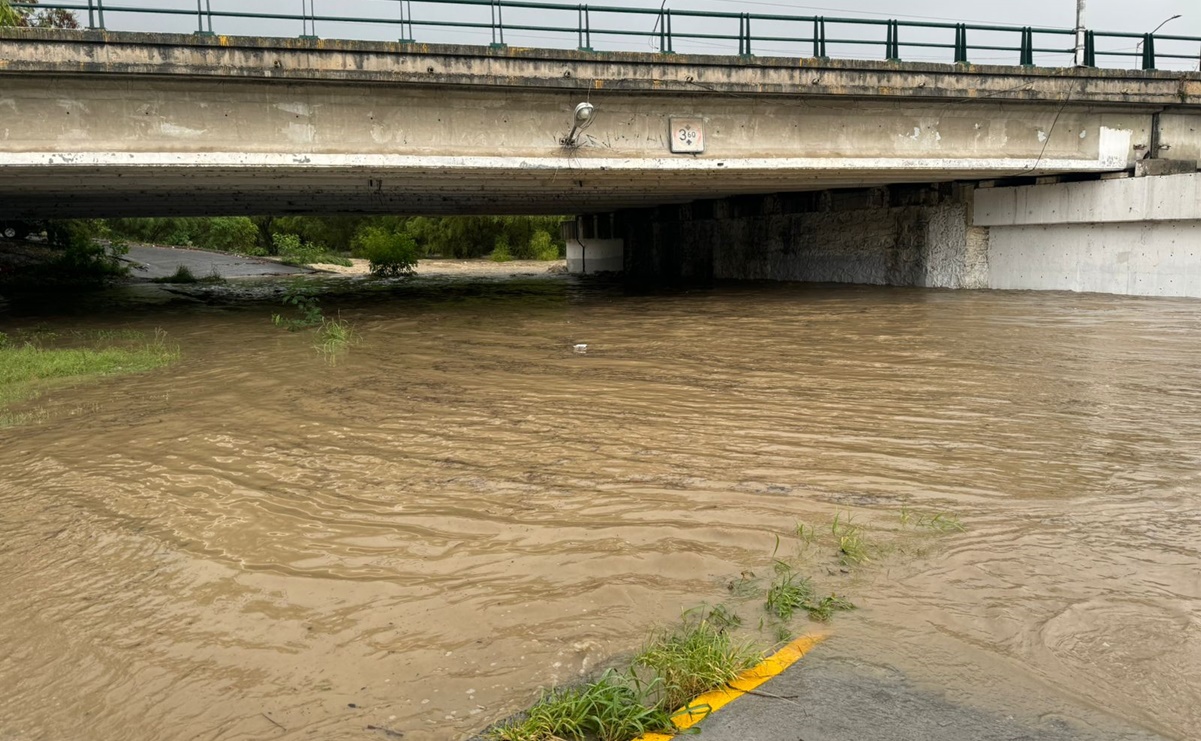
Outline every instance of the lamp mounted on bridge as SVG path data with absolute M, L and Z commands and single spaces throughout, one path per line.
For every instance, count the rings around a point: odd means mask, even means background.
M 595 110 L 593 105 L 587 102 L 584 102 L 577 105 L 573 114 L 573 125 L 570 132 L 560 143 L 566 147 L 574 147 L 578 146 L 577 136 L 585 129 L 593 123 L 594 119 Z

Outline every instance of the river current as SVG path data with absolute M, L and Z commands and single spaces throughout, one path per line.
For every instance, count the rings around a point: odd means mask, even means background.
M 0 739 L 379 739 L 368 727 L 395 729 L 411 740 L 464 737 L 528 704 L 543 686 L 572 681 L 637 648 L 648 630 L 694 605 L 728 600 L 730 580 L 747 570 L 765 574 L 778 550 L 798 547 L 795 526 L 849 516 L 880 537 L 903 534 L 902 511 L 954 513 L 967 531 L 917 537 L 850 573 L 815 566 L 860 606 L 832 623 L 836 650 L 889 664 L 953 698 L 1099 728 L 1115 718 L 1172 739 L 1197 739 L 1201 718 L 1201 302 L 1089 295 L 750 284 L 641 297 L 562 277 L 494 282 L 465 279 L 377 293 L 334 294 L 323 307 L 354 325 L 360 342 L 331 364 L 314 351 L 309 334 L 284 332 L 269 321 L 279 302 L 206 300 L 9 310 L 0 327 L 164 329 L 182 352 L 168 369 L 48 391 L 44 421 L 0 430 Z

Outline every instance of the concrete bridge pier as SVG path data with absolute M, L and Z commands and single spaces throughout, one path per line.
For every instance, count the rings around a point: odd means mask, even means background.
M 891 186 L 844 190 L 737 197 L 697 201 L 690 204 L 621 211 L 611 215 L 580 217 L 573 228 L 588 243 L 603 241 L 611 251 L 622 245 L 624 256 L 621 267 L 628 282 L 651 284 L 705 283 L 714 280 L 774 280 L 853 283 L 958 288 L 987 287 L 987 231 L 971 224 L 972 186 L 943 184 Z M 569 270 L 583 272 L 573 261 L 569 237 Z
M 614 214 L 594 214 L 580 217 L 563 225 L 563 235 L 567 248 L 567 267 L 571 274 L 623 273 L 625 252 L 623 236 L 617 231 Z

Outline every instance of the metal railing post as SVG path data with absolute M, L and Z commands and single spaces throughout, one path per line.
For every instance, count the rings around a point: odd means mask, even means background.
M 400 34 L 399 43 L 404 44 L 409 44 L 414 43 L 415 37 L 413 32 L 411 4 L 410 0 L 398 0 L 400 12 Z
M 888 20 L 887 25 L 886 50 L 886 61 L 900 61 L 899 44 L 899 22 L 895 20 Z
M 742 57 L 749 57 L 753 56 L 752 48 L 751 29 L 751 18 L 749 13 L 743 13 L 740 18 L 739 43 L 739 55 Z
M 212 26 L 211 5 L 211 0 L 197 0 L 197 17 L 198 29 L 196 34 L 202 36 L 213 36 Z M 206 18 L 207 13 L 207 31 L 205 22 Z
M 1029 67 L 1034 65 L 1033 58 L 1033 31 L 1031 27 L 1024 27 L 1021 33 L 1020 65 Z
M 823 16 L 819 16 L 814 18 L 813 49 L 813 56 L 819 59 L 823 59 L 827 58 L 825 20 Z
M 1085 38 L 1083 65 L 1087 67 L 1096 67 L 1096 56 L 1095 31 L 1086 31 Z
M 955 54 L 955 63 L 968 64 L 967 30 L 965 24 L 960 23 L 956 25 Z
M 88 29 L 95 29 L 94 4 L 93 0 L 88 0 Z
M 1156 70 L 1156 64 L 1154 42 L 1154 33 L 1148 33 L 1144 35 L 1142 54 L 1142 69 L 1147 70 Z
M 659 29 L 660 39 L 659 52 L 663 54 L 674 54 L 671 21 L 671 10 L 667 9 L 660 12 Z
M 580 5 L 578 12 L 578 50 L 583 51 L 594 51 L 591 45 L 590 24 L 590 14 L 588 5 Z
M 503 7 L 502 0 L 493 0 L 490 8 L 492 16 L 492 41 L 489 48 L 496 49 L 503 49 L 507 48 L 504 38 L 503 19 Z
M 302 0 L 302 33 L 299 38 L 306 39 L 317 39 L 315 24 L 315 0 Z

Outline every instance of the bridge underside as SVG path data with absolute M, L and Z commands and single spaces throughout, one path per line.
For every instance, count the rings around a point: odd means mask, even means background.
M 483 163 L 422 161 L 390 166 L 373 160 L 399 159 L 327 157 L 328 164 L 296 164 L 293 156 L 260 158 L 278 162 L 250 167 L 231 163 L 222 165 L 173 163 L 180 157 L 159 157 L 154 165 L 103 164 L 9 165 L 0 186 L 0 210 L 14 218 L 319 213 L 422 215 L 477 214 L 583 214 L 689 202 L 707 198 L 893 184 L 989 179 L 1048 173 L 1093 173 L 1109 169 L 1093 161 L 999 160 L 932 164 L 906 161 L 830 159 L 720 162 L 701 168 L 702 161 L 666 162 L 591 161 L 584 168 L 567 161 L 497 160 Z

